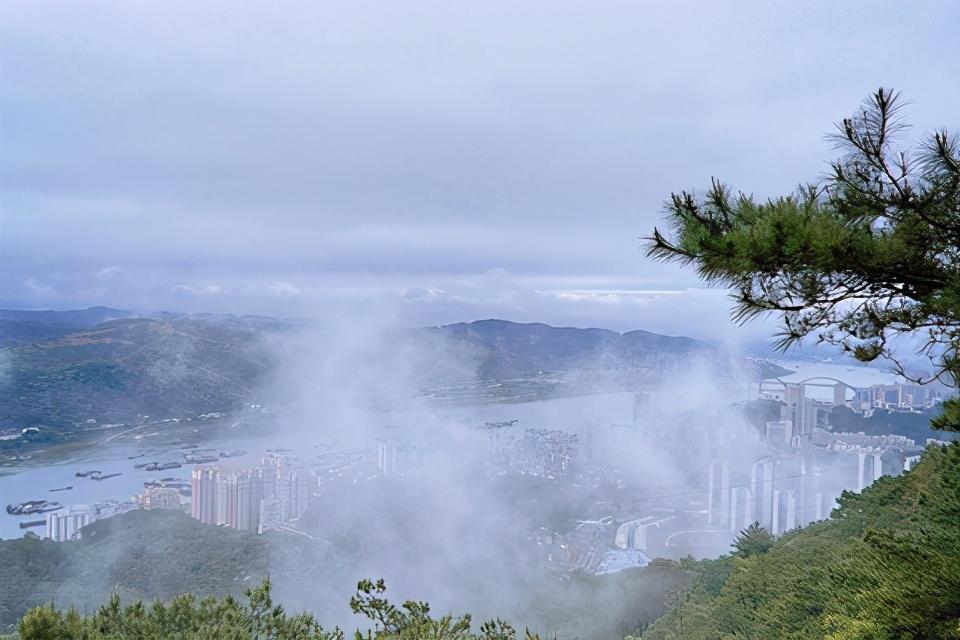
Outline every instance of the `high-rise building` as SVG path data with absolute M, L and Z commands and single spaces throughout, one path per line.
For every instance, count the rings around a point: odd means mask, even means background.
M 238 529 L 256 531 L 259 527 L 259 520 L 260 504 L 263 498 L 263 469 L 258 469 L 240 471 L 237 475 L 237 501 L 236 520 L 233 525 Z
M 882 456 L 881 452 L 862 451 L 857 451 L 858 461 L 857 491 L 861 491 L 883 475 L 882 460 Z
M 66 513 L 60 512 L 48 513 L 46 517 L 46 537 L 58 542 L 76 539 L 80 538 L 80 529 L 95 520 L 94 515 L 90 509 L 84 505 L 73 505 Z
M 783 446 L 791 446 L 793 442 L 793 423 L 791 420 L 767 421 L 765 427 L 764 439 L 768 442 Z
M 216 468 L 211 466 L 200 466 L 194 468 L 191 474 L 192 482 L 192 516 L 204 523 L 217 524 Z
M 180 497 L 179 493 L 176 489 L 169 487 L 154 487 L 146 487 L 141 497 L 140 502 L 144 509 L 180 509 Z
M 227 526 L 243 530 L 262 530 L 264 513 L 268 515 L 270 522 L 282 523 L 296 520 L 305 512 L 309 504 L 312 484 L 310 471 L 302 463 L 283 452 L 268 451 L 261 460 L 262 464 L 252 469 L 236 469 L 213 465 L 198 467 L 192 472 L 193 489 L 192 504 L 192 515 L 203 522 Z M 270 503 L 266 509 L 263 505 L 266 500 Z
M 756 520 L 765 528 L 770 530 L 773 520 L 773 507 L 776 459 L 767 457 L 756 461 L 751 468 L 751 492 L 754 502 L 753 514 Z
M 798 526 L 797 517 L 797 510 L 796 495 L 794 490 L 774 490 L 771 527 L 770 530 L 772 534 L 776 535 L 792 529 Z
M 377 443 L 378 453 L 378 468 L 384 476 L 393 475 L 397 472 L 397 452 L 398 446 L 396 442 L 391 440 L 385 440 Z
M 288 520 L 298 520 L 308 508 L 312 485 L 310 472 L 306 467 L 300 465 L 291 469 L 290 475 L 289 492 L 290 490 Z
M 846 406 L 846 401 L 847 385 L 838 381 L 833 387 L 833 404 L 836 406 Z
M 726 527 L 730 513 L 730 482 L 729 471 L 726 461 L 714 459 L 709 466 L 708 497 L 708 523 Z
M 818 426 L 820 409 L 814 400 L 806 396 L 806 385 L 802 383 L 787 383 L 784 395 L 784 405 L 781 409 L 781 421 L 789 420 L 792 424 L 792 433 L 794 437 L 798 437 L 802 440 L 809 440 L 812 436 L 814 427 Z
M 219 470 L 216 476 L 217 514 L 217 524 L 237 528 L 238 516 L 239 479 L 237 470 Z
M 731 490 L 730 509 L 730 513 L 728 526 L 730 531 L 742 531 L 755 521 L 754 511 L 755 505 L 754 495 L 749 487 L 733 487 Z

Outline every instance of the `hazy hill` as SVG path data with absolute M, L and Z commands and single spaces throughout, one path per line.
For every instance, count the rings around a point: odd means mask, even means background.
M 491 319 L 467 323 L 459 323 L 430 330 L 450 340 L 479 349 L 484 354 L 478 372 L 482 377 L 496 378 L 534 374 L 544 371 L 566 371 L 580 369 L 600 369 L 613 370 L 655 366 L 659 358 L 691 357 L 697 354 L 717 353 L 719 349 L 711 344 L 684 337 L 665 336 L 643 331 L 633 331 L 622 334 L 610 330 L 594 328 L 560 328 L 538 323 L 521 324 L 502 320 Z
M 126 421 L 139 414 L 162 417 L 187 415 L 232 408 L 247 398 L 273 365 L 261 337 L 265 334 L 264 321 L 241 318 L 173 316 L 162 318 L 128 318 L 111 320 L 50 338 L 8 347 L 0 351 L 0 429 L 38 424 L 57 427 L 92 418 L 102 421 Z
M 252 316 L 162 314 L 152 317 L 136 317 L 115 309 L 96 308 L 79 311 L 0 311 L 7 346 L 0 346 L 0 431 L 40 425 L 58 429 L 94 418 L 100 423 L 128 422 L 143 414 L 158 418 L 181 417 L 236 408 L 247 401 L 271 402 L 261 394 L 292 349 L 276 348 L 302 327 L 317 332 L 314 342 L 323 345 L 324 329 L 307 323 Z M 525 379 L 555 395 L 607 388 L 638 388 L 649 384 L 669 369 L 675 370 L 696 361 L 717 362 L 725 356 L 716 345 L 682 337 L 669 337 L 638 330 L 622 334 L 602 329 L 557 328 L 542 324 L 521 324 L 500 320 L 486 320 L 439 327 L 398 331 L 387 336 L 387 350 L 413 354 L 411 372 L 419 389 L 460 384 L 465 389 L 475 382 Z M 767 365 L 738 361 L 758 374 Z M 316 358 L 323 358 L 323 346 L 319 346 Z M 588 390 L 582 381 L 594 384 Z
M 0 310 L 0 347 L 54 339 L 61 337 L 69 333 L 89 328 L 110 320 L 132 317 L 130 312 L 104 307 L 93 307 L 88 309 L 59 311 L 49 310 Z
M 87 527 L 83 541 L 62 543 L 32 538 L 0 541 L 0 599 L 4 606 L 4 622 L 11 622 L 29 607 L 53 601 L 90 611 L 115 591 L 127 598 L 170 598 L 189 589 L 196 594 L 242 595 L 244 588 L 257 584 L 270 570 L 267 548 L 268 538 L 234 530 L 204 525 L 182 513 L 152 511 L 135 511 L 94 523 Z M 298 541 L 292 537 L 283 543 L 296 546 Z
M 29 608 L 50 603 L 91 613 L 117 592 L 127 605 L 133 600 L 168 599 L 187 592 L 197 595 L 241 596 L 246 588 L 257 585 L 269 574 L 274 584 L 275 596 L 293 611 L 308 610 L 316 614 L 324 626 L 351 625 L 347 604 L 357 580 L 365 576 L 334 548 L 299 535 L 271 531 L 263 535 L 203 524 L 180 512 L 140 510 L 96 522 L 83 529 L 83 540 L 59 543 L 33 538 L 0 541 L 0 605 L 3 613 L 0 634 L 9 630 Z M 509 611 L 495 612 L 544 632 L 544 637 L 594 639 L 617 638 L 661 616 L 671 595 L 689 581 L 689 573 L 669 562 L 658 562 L 648 567 L 604 576 L 577 574 L 562 580 L 552 573 L 502 576 L 504 580 L 523 580 L 522 595 Z M 463 603 L 482 616 L 489 608 L 480 603 Z M 436 593 L 439 586 L 426 584 L 423 589 Z M 342 585 L 342 590 L 331 591 L 331 584 Z

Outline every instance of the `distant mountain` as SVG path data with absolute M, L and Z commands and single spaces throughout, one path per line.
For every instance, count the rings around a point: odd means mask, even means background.
M 55 339 L 72 332 L 92 327 L 107 321 L 132 317 L 130 312 L 104 307 L 92 307 L 87 309 L 59 311 L 51 310 L 10 310 L 0 309 L 0 347 Z
M 292 353 L 296 361 L 296 341 L 285 341 L 303 327 L 319 333 L 313 343 L 324 343 L 323 326 L 259 316 L 161 314 L 143 318 L 115 309 L 96 308 L 79 311 L 0 311 L 8 339 L 0 349 L 0 432 L 38 425 L 59 429 L 92 419 L 111 423 L 128 422 L 140 414 L 162 419 L 235 409 L 246 402 L 281 401 L 261 396 Z M 522 324 L 500 320 L 485 320 L 438 327 L 398 331 L 387 335 L 382 351 L 400 353 L 414 384 L 435 399 L 454 402 L 467 398 L 482 402 L 576 394 L 596 391 L 645 388 L 668 372 L 686 368 L 695 362 L 723 363 L 731 357 L 716 345 L 687 338 L 634 331 L 622 334 L 603 329 L 556 328 L 543 324 Z M 758 374 L 764 366 L 741 359 L 736 362 Z M 315 357 L 323 359 L 322 346 Z
M 666 360 L 718 353 L 720 349 L 711 344 L 684 337 L 671 337 L 638 330 L 621 334 L 610 330 L 594 328 L 561 328 L 539 323 L 522 324 L 502 320 L 491 319 L 465 323 L 458 323 L 429 330 L 466 347 L 472 347 L 483 355 L 477 372 L 483 378 L 496 378 L 529 375 L 544 372 L 583 370 L 620 370 L 654 366 Z
M 274 365 L 261 337 L 271 325 L 262 319 L 226 317 L 196 317 L 179 315 L 159 318 L 117 318 L 77 330 L 69 329 L 51 337 L 0 349 L 0 429 L 36 425 L 63 427 L 91 418 L 101 421 L 124 422 L 139 414 L 173 417 L 230 409 L 247 399 Z M 78 316 L 70 321 L 93 321 L 93 314 Z M 32 326 L 36 321 L 29 317 L 26 322 Z M 46 323 L 50 327 L 71 325 Z

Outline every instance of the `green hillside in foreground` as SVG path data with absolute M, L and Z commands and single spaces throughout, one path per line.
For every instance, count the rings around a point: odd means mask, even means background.
M 262 535 L 202 524 L 182 513 L 167 511 L 134 511 L 90 524 L 81 540 L 61 543 L 31 538 L 0 541 L 0 634 L 15 632 L 18 620 L 31 609 L 52 603 L 63 612 L 75 608 L 81 615 L 92 615 L 115 594 L 125 606 L 134 602 L 171 601 L 188 592 L 198 599 L 213 596 L 246 602 L 245 592 L 260 585 L 268 575 L 273 581 L 271 597 L 293 611 L 309 611 L 328 628 L 363 623 L 350 614 L 349 602 L 358 580 L 372 569 L 359 567 L 341 540 L 333 544 L 277 531 Z M 478 619 L 498 615 L 542 633 L 544 637 L 597 639 L 618 638 L 648 625 L 663 614 L 672 595 L 689 583 L 693 575 L 672 561 L 659 561 L 648 567 L 602 576 L 579 574 L 561 577 L 554 572 L 522 570 L 502 577 L 503 589 L 516 594 L 503 609 L 488 602 L 466 602 Z M 469 565 L 460 582 L 479 586 L 496 577 L 483 574 L 484 567 Z M 117 635 L 112 638 L 205 638 L 234 636 L 172 635 L 162 635 Z M 433 597 L 452 590 L 453 585 L 429 585 Z M 214 615 L 240 616 L 242 612 L 220 607 Z M 421 590 L 405 590 L 412 597 L 430 597 Z M 399 593 L 399 582 L 390 582 L 393 593 Z
M 830 519 L 786 534 L 769 545 L 746 540 L 735 555 L 686 564 L 700 575 L 693 587 L 679 596 L 673 608 L 641 636 L 645 640 L 754 638 L 860 640 L 960 638 L 960 443 L 928 449 L 920 465 L 901 477 L 883 477 L 860 494 L 845 492 Z

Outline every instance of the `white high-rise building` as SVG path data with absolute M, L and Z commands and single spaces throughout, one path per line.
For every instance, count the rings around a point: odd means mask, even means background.
M 193 484 L 192 509 L 193 517 L 207 523 L 222 525 L 243 530 L 263 530 L 265 513 L 269 521 L 268 525 L 296 521 L 308 509 L 312 484 L 310 471 L 302 462 L 282 452 L 270 451 L 262 457 L 261 465 L 254 468 L 239 469 L 212 465 L 195 468 L 192 474 Z
M 80 538 L 80 529 L 95 520 L 93 512 L 86 505 L 74 505 L 65 513 L 61 511 L 48 513 L 46 519 L 46 538 L 59 542 Z
M 762 526 L 768 530 L 772 527 L 773 519 L 773 507 L 776 459 L 772 458 L 762 458 L 754 463 L 751 470 L 751 491 L 754 502 L 753 516 Z
M 728 466 L 726 461 L 714 459 L 709 466 L 708 499 L 708 523 L 723 526 L 727 525 L 730 512 L 730 479 Z
M 741 531 L 746 528 L 755 521 L 754 511 L 755 503 L 753 492 L 747 487 L 733 487 L 731 490 L 729 528 L 730 531 Z
M 876 480 L 882 477 L 883 473 L 881 452 L 861 451 L 857 451 L 858 457 L 858 465 L 857 490 L 861 491 Z

